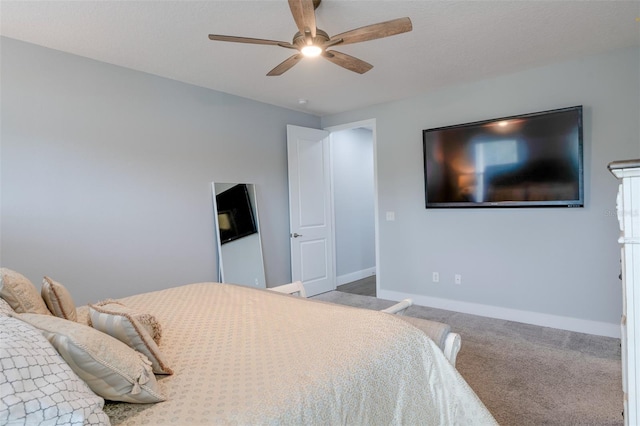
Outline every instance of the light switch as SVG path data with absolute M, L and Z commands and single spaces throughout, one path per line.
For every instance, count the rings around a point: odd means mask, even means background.
M 391 211 L 387 211 L 389 212 L 386 212 L 386 220 L 389 221 L 395 221 L 395 212 Z

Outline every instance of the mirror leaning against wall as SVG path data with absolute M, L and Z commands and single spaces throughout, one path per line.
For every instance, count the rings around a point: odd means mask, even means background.
M 219 282 L 238 284 L 262 288 L 266 288 L 266 283 L 258 216 L 256 189 L 254 184 L 242 183 L 227 183 L 213 182 L 212 186 L 213 200 L 213 208 L 217 240 L 218 258 L 218 278 Z

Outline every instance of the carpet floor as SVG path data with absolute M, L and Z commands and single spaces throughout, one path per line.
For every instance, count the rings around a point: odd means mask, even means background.
M 619 339 L 591 335 L 459 313 L 414 305 L 407 310 L 407 315 L 448 323 L 462 337 L 462 346 L 455 366 L 496 419 L 502 426 L 551 425 L 620 425 L 624 423 L 622 415 L 621 352 Z M 395 303 L 373 297 L 333 291 L 313 297 L 321 300 L 369 309 L 381 310 Z

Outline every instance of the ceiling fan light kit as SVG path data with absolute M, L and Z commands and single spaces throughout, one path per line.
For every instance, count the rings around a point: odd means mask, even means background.
M 396 19 L 366 26 L 345 32 L 331 37 L 324 31 L 316 27 L 315 10 L 322 0 L 288 0 L 289 6 L 298 30 L 291 43 L 281 41 L 222 35 L 210 34 L 209 40 L 266 45 L 273 45 L 298 51 L 267 73 L 267 77 L 281 75 L 292 67 L 305 57 L 312 57 L 321 56 L 333 63 L 356 73 L 363 74 L 373 68 L 371 64 L 347 54 L 331 49 L 333 46 L 357 43 L 391 36 L 411 31 L 412 27 L 411 21 L 408 17 Z

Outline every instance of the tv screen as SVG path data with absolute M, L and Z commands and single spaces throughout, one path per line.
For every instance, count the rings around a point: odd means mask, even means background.
M 501 207 L 580 207 L 584 206 L 583 169 L 582 105 L 566 108 L 424 130 L 423 135 L 424 168 L 426 208 Z
M 254 214 L 246 184 L 238 184 L 216 195 L 216 201 L 218 213 L 218 221 L 221 244 L 227 243 L 252 234 L 257 233 L 257 229 Z

